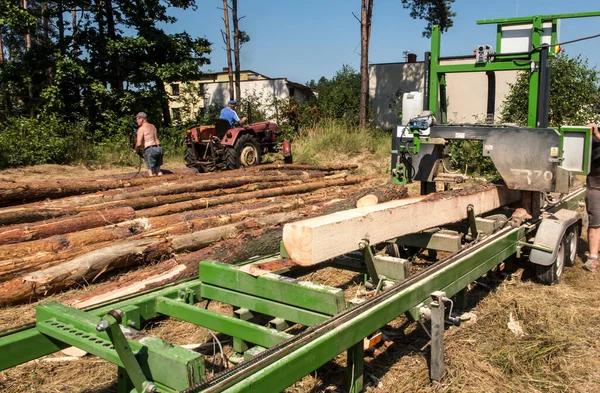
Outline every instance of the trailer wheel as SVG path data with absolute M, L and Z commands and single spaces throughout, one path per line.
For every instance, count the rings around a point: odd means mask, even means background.
M 259 165 L 262 157 L 260 144 L 258 142 L 252 135 L 245 134 L 238 139 L 235 144 L 235 150 L 237 151 L 238 157 L 239 166 L 252 166 Z
M 552 264 L 546 266 L 535 264 L 535 275 L 538 281 L 546 285 L 552 285 L 558 283 L 563 273 L 566 262 L 567 257 L 566 248 L 566 237 L 564 237 L 559 244 L 559 247 L 556 253 L 556 257 Z
M 565 236 L 565 266 L 571 267 L 575 265 L 576 257 L 577 257 L 579 234 L 579 228 L 578 224 L 574 224 L 571 228 L 569 228 Z

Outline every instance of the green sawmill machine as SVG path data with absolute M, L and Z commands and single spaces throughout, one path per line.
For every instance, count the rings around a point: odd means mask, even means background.
M 285 225 L 280 255 L 233 266 L 215 261 L 199 261 L 198 277 L 80 310 L 49 301 L 36 307 L 36 324 L 0 333 L 0 371 L 74 346 L 117 365 L 118 392 L 137 392 L 279 392 L 342 353 L 347 351 L 347 391 L 360 392 L 363 388 L 363 358 L 366 338 L 375 338 L 378 330 L 402 314 L 423 324 L 431 338 L 430 379 L 440 381 L 444 371 L 444 328 L 447 323 L 459 324 L 451 309 L 460 307 L 466 297 L 468 285 L 508 259 L 526 256 L 537 265 L 537 277 L 547 285 L 559 281 L 564 267 L 575 263 L 577 240 L 581 230 L 581 219 L 577 211 L 586 189 L 574 189 L 573 175 L 587 173 L 590 161 L 590 129 L 583 127 L 563 127 L 558 130 L 546 127 L 547 105 L 548 77 L 544 75 L 551 46 L 556 45 L 556 23 L 561 18 L 600 16 L 600 12 L 577 14 L 541 16 L 479 22 L 498 24 L 497 54 L 484 46 L 476 64 L 440 65 L 440 30 L 433 26 L 427 101 L 432 115 L 443 121 L 445 106 L 443 99 L 438 112 L 438 96 L 444 97 L 445 75 L 451 72 L 522 70 L 531 72 L 529 128 L 427 125 L 427 118 L 416 119 L 408 129 L 411 135 L 396 135 L 393 168 L 396 181 L 420 180 L 425 194 L 430 190 L 445 142 L 452 139 L 483 140 L 484 155 L 491 157 L 505 181 L 505 187 L 481 186 L 481 192 L 461 198 L 446 198 L 446 192 L 425 196 L 424 202 L 445 207 L 465 220 L 444 228 L 430 228 L 424 215 L 411 221 L 384 221 L 397 212 L 411 212 L 411 205 L 397 200 Z M 154 319 L 168 317 L 180 319 L 233 337 L 233 348 L 243 360 L 215 375 L 207 376 L 202 354 L 145 334 L 143 326 Z M 366 273 L 371 293 L 365 300 L 345 299 L 341 289 L 292 278 L 329 265 Z M 410 272 L 410 261 L 397 255 L 381 256 L 376 251 L 382 248 L 394 249 L 400 246 L 415 246 L 435 251 L 443 251 L 448 255 L 419 272 Z M 530 32 L 530 50 L 510 55 L 499 50 L 503 28 L 518 25 Z M 293 227 L 314 230 L 296 239 L 324 250 L 307 263 L 301 263 L 285 234 Z M 233 305 L 233 315 L 224 315 L 201 306 L 208 300 Z M 323 237 L 318 228 L 334 228 L 332 238 Z M 503 206 L 510 202 L 518 202 L 510 209 L 492 210 L 493 206 Z M 551 33 L 546 46 L 542 33 L 547 24 Z M 353 230 L 343 225 L 353 219 Z

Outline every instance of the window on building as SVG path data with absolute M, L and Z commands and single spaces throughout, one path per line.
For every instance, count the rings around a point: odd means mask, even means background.
M 171 85 L 172 95 L 175 96 L 179 96 L 180 94 L 180 88 L 179 84 L 173 84 Z
M 290 97 L 294 97 L 295 95 L 295 88 L 291 87 L 289 87 L 289 95 Z
M 172 115 L 172 120 L 175 121 L 181 121 L 182 117 L 182 108 L 173 108 L 171 109 Z

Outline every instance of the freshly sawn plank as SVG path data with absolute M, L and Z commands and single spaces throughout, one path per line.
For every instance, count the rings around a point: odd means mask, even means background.
M 476 215 L 484 213 L 520 200 L 520 192 L 493 185 L 483 185 L 467 189 L 433 194 L 428 196 L 392 201 L 376 205 L 338 212 L 328 215 L 286 224 L 283 230 L 283 241 L 286 251 L 295 262 L 304 266 L 314 265 L 359 249 L 359 243 L 363 240 L 368 240 L 372 245 L 400 236 L 421 231 L 430 228 L 463 220 L 467 217 L 467 206 L 472 204 Z

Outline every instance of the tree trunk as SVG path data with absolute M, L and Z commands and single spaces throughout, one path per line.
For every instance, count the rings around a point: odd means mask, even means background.
M 233 71 L 231 53 L 230 25 L 229 22 L 229 8 L 227 0 L 223 0 L 224 20 L 225 27 L 224 38 L 226 48 L 225 49 L 227 54 L 228 74 L 229 83 L 228 84 L 230 99 L 235 99 L 234 91 L 233 78 Z
M 123 86 L 122 79 L 120 73 L 119 60 L 117 55 L 116 55 L 114 50 L 110 57 L 110 80 L 111 88 L 121 95 L 123 94 Z M 117 40 L 116 34 L 112 0 L 105 0 L 105 7 L 107 27 L 107 32 L 109 41 L 115 43 Z
M 7 116 L 9 115 L 12 108 L 10 96 L 10 93 L 6 84 L 2 84 L 0 87 L 2 95 L 3 105 L 6 112 Z M 0 72 L 3 72 L 5 65 L 4 46 L 2 33 L 0 31 Z
M 29 241 L 62 234 L 113 224 L 134 219 L 135 217 L 135 211 L 130 207 L 123 207 L 100 212 L 83 212 L 74 217 L 57 219 L 41 223 L 31 224 L 21 224 L 0 228 L 0 245 Z
M 157 89 L 162 92 L 164 92 L 164 97 L 160 101 L 163 117 L 163 124 L 166 128 L 171 125 L 172 119 L 170 111 L 168 97 L 165 85 L 162 79 L 157 78 L 155 81 Z
M 239 24 L 239 20 L 237 14 L 237 0 L 232 0 L 232 13 L 234 32 L 234 47 L 235 69 L 235 82 L 236 98 L 239 99 L 241 98 L 241 91 L 240 68 L 240 49 Z
M 366 131 L 368 112 L 369 77 L 368 57 L 371 26 L 372 14 L 373 0 L 362 0 L 361 15 L 361 67 L 360 65 L 361 79 L 360 106 L 359 117 L 361 131 Z

